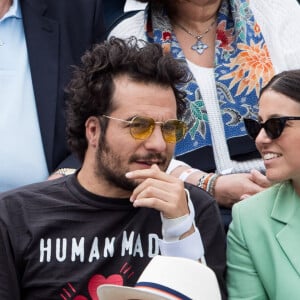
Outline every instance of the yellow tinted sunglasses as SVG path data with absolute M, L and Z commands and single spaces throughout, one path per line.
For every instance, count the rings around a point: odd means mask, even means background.
M 109 116 L 103 114 L 102 117 L 127 123 L 130 129 L 130 132 L 133 138 L 137 139 L 142 140 L 146 139 L 153 133 L 155 125 L 159 125 L 161 127 L 162 133 L 164 140 L 168 143 L 175 143 L 183 139 L 187 131 L 187 126 L 185 122 L 175 119 L 171 119 L 164 122 L 154 121 L 154 119 L 147 117 L 136 116 L 130 121 Z

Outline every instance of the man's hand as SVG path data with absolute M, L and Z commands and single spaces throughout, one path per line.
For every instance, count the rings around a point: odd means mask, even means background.
M 174 219 L 189 214 L 189 212 L 186 195 L 183 182 L 179 179 L 160 170 L 157 165 L 153 165 L 148 169 L 138 170 L 127 173 L 126 177 L 133 179 L 143 179 L 143 182 L 135 188 L 130 199 L 135 207 L 146 207 L 153 208 L 161 212 L 165 218 Z

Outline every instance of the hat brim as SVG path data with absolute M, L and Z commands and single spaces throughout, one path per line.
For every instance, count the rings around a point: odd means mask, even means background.
M 136 288 L 124 286 L 121 286 L 106 284 L 99 286 L 97 290 L 97 295 L 99 300 L 122 300 L 129 299 L 150 300 L 170 300 L 171 298 L 166 296 L 158 295 L 157 293 L 149 291 L 146 291 Z

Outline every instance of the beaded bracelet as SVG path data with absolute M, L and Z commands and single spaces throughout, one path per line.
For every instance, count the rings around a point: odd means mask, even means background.
M 198 182 L 197 186 L 207 191 L 207 187 L 211 176 L 212 177 L 215 174 L 213 173 L 208 173 L 210 174 L 206 174 L 202 175 Z
M 217 178 L 221 176 L 218 174 L 214 174 L 210 177 L 207 187 L 207 189 L 206 189 L 208 193 L 210 193 L 213 197 L 215 193 L 215 186 Z
M 206 176 L 207 176 L 207 174 L 203 174 L 200 178 L 197 185 L 198 187 L 203 188 L 203 184 Z
M 205 190 L 213 196 L 214 196 L 215 192 L 215 186 L 217 178 L 220 176 L 219 174 L 211 173 L 207 174 L 202 175 L 198 182 L 197 186 Z

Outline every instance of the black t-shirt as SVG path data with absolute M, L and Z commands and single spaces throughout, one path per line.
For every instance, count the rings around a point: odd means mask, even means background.
M 141 273 L 152 257 L 159 254 L 158 240 L 161 236 L 161 220 L 159 212 L 153 209 L 145 208 L 134 208 L 128 199 L 117 199 L 98 196 L 88 192 L 79 185 L 75 175 L 56 180 L 44 182 L 20 188 L 16 190 L 2 194 L 0 198 L 0 299 L 6 300 L 31 299 L 52 299 L 97 300 L 96 291 L 99 284 L 109 283 L 133 286 Z M 188 185 L 195 210 L 195 220 L 201 234 L 205 250 L 205 255 L 207 263 L 216 273 L 223 294 L 225 294 L 225 237 L 216 203 L 207 193 L 196 187 Z

